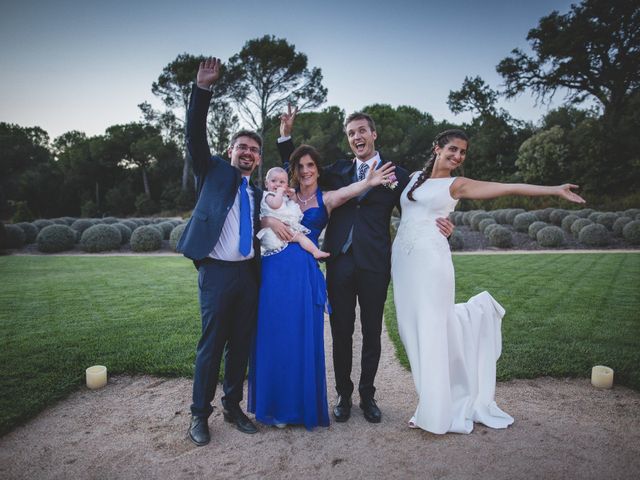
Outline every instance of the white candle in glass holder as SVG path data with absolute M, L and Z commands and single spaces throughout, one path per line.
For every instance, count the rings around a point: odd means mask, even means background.
M 614 371 L 610 368 L 606 366 L 599 365 L 592 367 L 592 372 L 591 381 L 592 385 L 599 388 L 604 388 L 608 389 L 612 388 L 613 383 Z
M 107 370 L 105 366 L 100 365 L 96 365 L 86 369 L 86 384 L 88 388 L 93 389 L 97 389 L 103 387 L 107 384 Z

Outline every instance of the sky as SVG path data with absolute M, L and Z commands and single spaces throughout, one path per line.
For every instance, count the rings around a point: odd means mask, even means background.
M 471 114 L 453 115 L 446 104 L 449 91 L 460 89 L 465 76 L 481 76 L 494 90 L 503 84 L 494 67 L 516 47 L 528 51 L 527 32 L 538 24 L 539 19 L 554 10 L 569 12 L 571 0 L 461 0 L 455 1 L 417 0 L 231 1 L 152 1 L 38 0 L 0 1 L 0 121 L 44 128 L 52 139 L 72 129 L 92 135 L 102 134 L 111 125 L 142 120 L 137 104 L 148 100 L 158 109 L 162 103 L 151 93 L 151 86 L 166 65 L 180 54 L 209 55 L 227 59 L 241 50 L 246 41 L 268 34 L 283 38 L 308 56 L 309 66 L 321 68 L 328 93 L 327 101 L 321 108 L 335 104 L 349 113 L 375 103 L 412 106 L 432 115 L 436 120 L 469 121 Z M 513 100 L 498 103 L 518 119 L 537 122 L 550 106 L 537 104 L 528 92 Z M 563 100 L 557 96 L 555 107 Z

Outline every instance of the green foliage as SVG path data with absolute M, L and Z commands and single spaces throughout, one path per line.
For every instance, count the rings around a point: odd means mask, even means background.
M 536 236 L 536 239 L 540 246 L 544 247 L 548 247 L 552 248 L 559 247 L 565 244 L 564 231 L 560 227 L 554 226 L 548 226 L 539 230 Z
M 25 244 L 30 244 L 34 243 L 39 232 L 37 227 L 31 223 L 25 222 L 21 222 L 16 224 L 16 226 L 20 227 L 23 231 L 25 235 L 25 241 L 24 239 Z
M 550 216 L 554 209 L 549 207 L 550 208 L 546 208 L 538 210 L 534 212 L 538 220 L 548 223 L 550 222 Z
M 482 232 L 485 237 L 488 238 L 492 230 L 496 228 L 501 227 L 501 225 L 497 223 L 493 223 L 486 226 Z
M 536 221 L 529 225 L 528 233 L 529 237 L 534 240 L 537 240 L 537 233 L 542 229 L 548 226 L 549 226 L 548 223 L 541 221 Z
M 588 208 L 586 209 L 582 209 L 574 212 L 575 214 L 581 218 L 588 218 L 595 210 Z
M 47 253 L 55 253 L 72 249 L 76 242 L 76 233 L 71 227 L 64 225 L 51 225 L 42 229 L 39 233 L 36 240 L 38 250 Z
M 169 240 L 170 235 L 175 225 L 170 221 L 163 221 L 158 223 L 157 224 L 157 225 L 160 229 L 164 240 Z
M 15 210 L 11 220 L 15 223 L 27 222 L 31 222 L 35 218 L 33 214 L 29 208 L 26 201 L 17 201 L 13 203 Z
M 634 220 L 630 217 L 624 216 L 620 216 L 614 223 L 612 229 L 613 235 L 617 237 L 622 237 L 623 233 L 623 229 L 625 225 Z
M 597 221 L 602 213 L 602 212 L 593 211 L 585 218 L 587 218 L 593 222 L 597 223 Z
M 470 216 L 470 226 L 472 230 L 477 231 L 479 230 L 479 225 L 480 221 L 487 219 L 491 219 L 493 220 L 492 216 L 486 212 L 478 212 Z
M 516 215 L 513 221 L 513 226 L 516 231 L 525 233 L 529 231 L 529 226 L 533 223 L 537 221 L 537 216 L 530 212 L 524 212 Z
M 170 234 L 169 241 L 172 250 L 176 251 L 177 244 L 178 244 L 186 226 L 186 223 L 182 223 L 173 228 L 173 229 Z
M 484 234 L 486 229 L 488 226 L 493 224 L 497 225 L 497 222 L 492 218 L 486 218 L 481 220 L 478 224 L 478 230 L 482 233 Z
M 581 230 L 585 227 L 589 225 L 592 225 L 594 223 L 592 221 L 586 218 L 581 218 L 572 223 L 571 228 L 571 232 L 574 236 L 575 238 L 579 238 L 579 234 Z
M 603 213 L 597 218 L 596 223 L 598 223 L 604 225 L 607 229 L 611 231 L 616 220 L 618 219 L 618 215 L 614 213 L 610 212 L 605 212 L 607 213 Z
M 79 239 L 84 231 L 89 228 L 94 224 L 91 220 L 83 218 L 84 219 L 78 219 L 74 221 L 71 225 L 71 228 L 74 230 L 78 233 L 78 239 Z
M 640 220 L 635 220 L 630 222 L 629 222 L 624 226 L 623 231 L 623 236 L 626 241 L 633 245 L 640 245 Z
M 18 249 L 23 247 L 25 243 L 25 234 L 23 230 L 17 225 L 9 224 L 4 226 L 4 248 L 14 249 Z
M 566 167 L 569 162 L 569 148 L 565 140 L 565 134 L 562 128 L 555 126 L 550 129 L 537 133 L 523 142 L 518 151 L 518 156 L 515 163 L 524 181 L 528 183 L 553 183 L 566 174 Z
M 136 210 L 139 214 L 144 215 L 150 215 L 158 211 L 158 206 L 156 202 L 145 194 L 141 194 L 137 196 L 135 203 Z
M 499 226 L 501 227 L 492 228 L 488 235 L 489 242 L 491 246 L 499 248 L 510 248 L 512 245 L 512 234 L 507 228 Z
M 80 212 L 82 217 L 94 217 L 99 213 L 97 204 L 92 200 L 88 200 L 83 202 L 80 208 Z
M 131 231 L 131 232 L 137 228 L 137 227 L 142 225 L 142 223 L 140 223 L 131 219 L 124 219 L 119 222 L 120 223 L 128 227 Z
M 122 237 L 118 228 L 108 224 L 99 224 L 90 227 L 83 232 L 80 241 L 80 247 L 87 252 L 93 253 L 119 249 L 121 244 Z
M 585 245 L 593 247 L 599 247 L 608 245 L 610 241 L 609 233 L 605 226 L 598 224 L 586 225 L 581 229 L 578 236 L 579 242 Z
M 162 245 L 162 235 L 160 230 L 154 226 L 150 225 L 142 226 L 135 229 L 132 234 L 130 240 L 131 247 L 134 252 L 141 252 L 152 251 L 160 249 Z
M 569 232 L 571 232 L 572 223 L 581 218 L 577 215 L 573 214 L 569 214 L 562 219 L 561 223 L 561 227 L 564 231 Z
M 463 224 L 462 221 L 464 213 L 459 211 L 455 211 L 451 213 L 450 213 L 449 217 L 452 222 L 454 225 L 459 226 Z
M 40 231 L 47 226 L 55 224 L 51 221 L 46 219 L 38 219 L 31 223 L 33 223 L 33 225 L 37 227 L 39 231 Z
M 566 210 L 562 209 L 554 209 L 549 216 L 549 218 L 550 222 L 558 226 L 562 225 L 562 220 L 571 213 Z
M 523 209 L 518 208 L 514 208 L 512 209 L 508 209 L 505 215 L 505 217 L 506 223 L 512 225 L 514 221 L 516 216 L 521 213 L 523 213 L 526 211 Z
M 121 238 L 121 245 L 123 245 L 129 242 L 132 233 L 132 229 L 126 224 L 122 223 L 125 221 L 117 223 L 112 224 L 113 227 L 117 228 L 120 234 Z

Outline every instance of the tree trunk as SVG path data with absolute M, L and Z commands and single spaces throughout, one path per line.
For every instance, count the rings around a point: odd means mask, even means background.
M 142 172 L 143 182 L 145 194 L 149 199 L 150 197 L 150 191 L 148 178 L 146 170 L 146 169 L 143 165 L 142 170 Z

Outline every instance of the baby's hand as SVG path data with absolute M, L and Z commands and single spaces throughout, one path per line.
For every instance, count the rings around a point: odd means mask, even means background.
M 287 188 L 285 187 L 278 187 L 276 190 L 276 194 L 281 194 L 279 195 L 283 196 L 287 195 Z
M 287 187 L 285 191 L 285 195 L 290 199 L 294 197 L 296 193 L 295 189 L 288 187 Z

